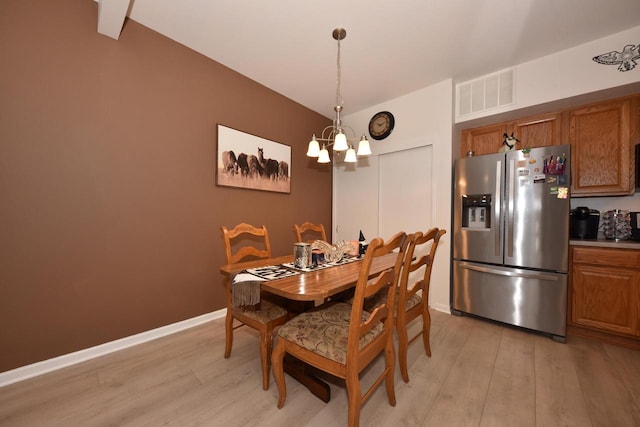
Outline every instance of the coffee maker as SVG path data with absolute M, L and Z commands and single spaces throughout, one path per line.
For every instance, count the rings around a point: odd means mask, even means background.
M 631 239 L 633 240 L 640 241 L 640 212 L 631 212 Z
M 600 213 L 598 210 L 587 208 L 589 207 L 577 207 L 570 212 L 570 238 L 575 239 L 597 239 L 600 217 Z

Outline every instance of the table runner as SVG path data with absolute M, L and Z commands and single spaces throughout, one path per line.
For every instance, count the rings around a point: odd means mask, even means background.
M 292 263 L 285 263 L 281 265 L 283 266 L 301 272 L 309 272 L 331 267 L 337 266 L 353 262 L 362 260 L 364 258 L 356 257 L 345 257 L 340 260 L 333 262 L 329 262 L 323 263 L 306 268 L 297 267 Z
M 231 282 L 232 298 L 233 307 L 252 306 L 260 303 L 260 294 L 261 282 L 274 280 L 299 274 L 341 265 L 362 260 L 362 258 L 356 257 L 345 257 L 339 261 L 323 263 L 307 268 L 301 268 L 295 267 L 294 263 L 286 263 L 242 270 L 233 277 Z
M 273 280 L 284 277 L 300 274 L 300 272 L 292 270 L 281 265 L 272 265 L 263 267 L 249 269 L 243 270 L 234 276 L 232 282 L 232 305 L 235 307 L 252 306 L 260 303 L 260 283 L 269 280 Z

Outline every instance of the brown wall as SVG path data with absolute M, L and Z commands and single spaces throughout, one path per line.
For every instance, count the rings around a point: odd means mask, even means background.
M 308 136 L 329 124 L 329 120 L 213 61 L 134 22 L 128 20 L 119 41 L 97 34 L 97 2 L 86 0 L 2 0 L 0 8 L 0 372 L 106 342 L 224 308 L 223 282 L 217 268 L 224 262 L 219 226 L 245 222 L 269 227 L 274 255 L 290 253 L 294 239 L 292 224 L 306 220 L 323 223 L 331 230 L 331 169 L 308 160 L 305 155 Z M 292 181 L 290 194 L 217 187 L 214 180 L 217 123 L 292 146 Z

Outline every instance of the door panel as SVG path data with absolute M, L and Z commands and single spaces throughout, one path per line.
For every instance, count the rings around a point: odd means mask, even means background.
M 504 154 L 494 154 L 469 158 L 458 159 L 455 164 L 454 185 L 454 258 L 483 262 L 499 264 L 503 262 L 502 228 L 503 218 L 501 209 L 504 173 Z
M 568 271 L 568 246 L 570 201 L 568 192 L 570 171 L 569 160 L 570 148 L 567 144 L 561 146 L 537 148 L 525 154 L 521 150 L 507 153 L 505 224 L 505 252 L 504 263 L 507 265 L 564 272 Z M 544 174 L 544 159 L 561 159 L 565 158 L 564 174 Z M 563 193 L 562 187 L 567 193 Z
M 567 274 L 548 273 L 504 267 L 489 266 L 466 262 L 454 261 L 453 267 L 454 281 L 452 296 L 452 305 L 453 309 L 509 324 L 523 327 L 559 336 L 566 336 L 567 284 Z
M 433 226 L 432 217 L 432 146 L 426 146 L 380 155 L 380 173 L 379 186 L 380 190 L 379 217 L 379 235 L 386 240 L 401 230 L 410 233 L 418 231 L 425 231 Z M 365 236 L 369 238 L 375 236 Z

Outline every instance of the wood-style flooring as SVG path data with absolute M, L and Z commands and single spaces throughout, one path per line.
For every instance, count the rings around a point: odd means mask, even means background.
M 434 311 L 431 334 L 432 358 L 426 357 L 420 341 L 413 342 L 409 352 L 409 384 L 402 382 L 396 363 L 396 407 L 389 406 L 384 387 L 379 387 L 362 409 L 361 426 L 640 426 L 640 352 L 571 336 L 564 345 L 543 336 L 467 317 L 458 317 Z M 35 378 L 0 388 L 0 426 L 301 426 L 346 426 L 347 412 L 346 390 L 339 380 L 331 380 L 332 401 L 325 405 L 294 380 L 287 376 L 287 399 L 282 409 L 276 409 L 277 389 L 272 379 L 270 390 L 262 391 L 257 334 L 247 327 L 236 329 L 233 352 L 229 359 L 223 359 L 224 343 L 223 318 L 195 328 Z M 364 387 L 375 372 L 365 371 L 362 380 Z M 378 360 L 370 369 L 382 369 L 382 362 Z

